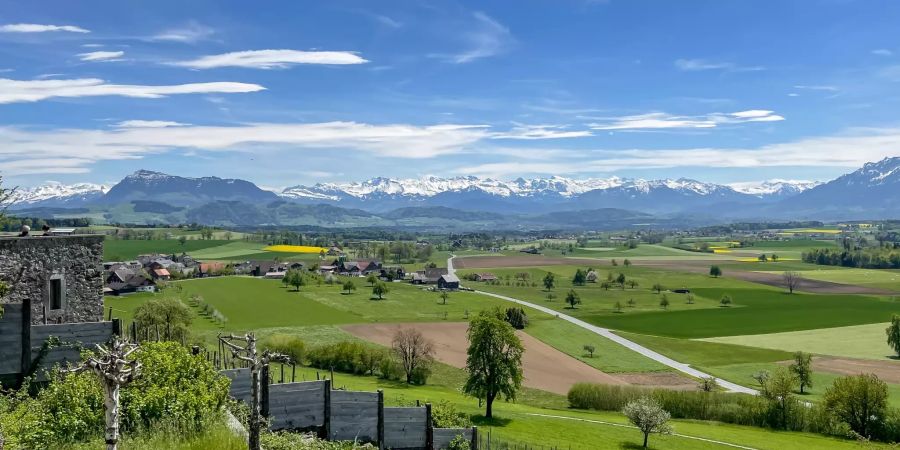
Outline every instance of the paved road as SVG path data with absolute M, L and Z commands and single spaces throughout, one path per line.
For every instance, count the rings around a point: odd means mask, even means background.
M 676 361 L 641 345 L 617 335 L 608 329 L 596 326 L 576 318 L 544 306 L 497 294 L 475 290 L 476 293 L 523 305 L 553 315 L 594 333 L 667 366 L 693 377 L 700 378 L 709 378 L 711 375 L 693 368 L 687 364 Z M 758 391 L 716 377 L 716 382 L 722 387 L 729 391 L 757 395 Z M 447 261 L 448 273 L 455 274 L 453 263 L 454 254 Z

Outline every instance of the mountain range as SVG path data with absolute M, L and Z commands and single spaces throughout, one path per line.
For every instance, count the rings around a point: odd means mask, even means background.
M 510 227 L 545 225 L 552 228 L 579 223 L 584 227 L 606 220 L 614 222 L 619 218 L 670 223 L 674 220 L 724 221 L 734 219 L 799 219 L 898 218 L 900 212 L 900 156 L 879 161 L 825 183 L 791 180 L 771 180 L 759 183 L 714 184 L 684 178 L 653 180 L 618 178 L 571 179 L 557 176 L 506 181 L 472 176 L 444 178 L 431 176 L 414 179 L 375 178 L 361 182 L 296 185 L 277 192 L 265 190 L 248 181 L 215 177 L 187 178 L 140 169 L 113 186 L 85 183 L 66 185 L 55 183 L 18 191 L 11 207 L 23 214 L 77 208 L 86 209 L 96 220 L 135 223 L 179 223 L 187 221 L 220 225 L 411 226 L 418 224 L 440 227 L 442 222 L 455 226 L 493 227 L 503 225 Z M 578 211 L 591 211 L 599 219 L 572 220 Z

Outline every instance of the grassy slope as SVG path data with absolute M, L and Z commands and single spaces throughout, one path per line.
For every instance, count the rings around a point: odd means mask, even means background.
M 151 240 L 136 240 L 104 239 L 104 261 L 119 261 L 135 259 L 140 254 L 146 254 L 155 253 L 170 254 L 175 253 L 179 254 L 183 252 L 192 253 L 199 250 L 220 246 L 228 243 L 230 241 L 218 240 L 188 240 L 182 245 L 177 239 Z
M 823 270 L 820 268 L 828 266 L 818 266 L 810 265 L 806 269 L 798 271 L 802 277 L 814 280 L 826 281 L 845 284 L 851 284 L 875 287 L 900 291 L 900 271 L 896 270 L 878 269 L 863 269 L 849 268 L 827 269 Z
M 873 324 L 769 334 L 710 338 L 704 340 L 708 341 L 790 351 L 801 351 L 818 354 L 860 358 L 884 359 L 890 356 L 896 356 L 885 342 L 885 335 L 886 323 Z

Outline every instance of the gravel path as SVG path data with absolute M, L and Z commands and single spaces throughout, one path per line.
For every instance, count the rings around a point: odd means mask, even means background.
M 510 297 L 483 291 L 474 291 L 480 294 L 523 305 L 553 315 L 610 340 L 627 348 L 690 376 L 698 378 L 709 378 L 711 375 L 693 368 L 689 365 L 677 361 L 615 334 L 611 330 L 593 325 L 571 316 L 543 306 Z M 758 391 L 716 377 L 716 382 L 722 387 L 730 392 L 736 392 L 757 395 Z M 452 259 L 456 256 L 451 255 L 447 263 L 449 274 L 456 274 Z

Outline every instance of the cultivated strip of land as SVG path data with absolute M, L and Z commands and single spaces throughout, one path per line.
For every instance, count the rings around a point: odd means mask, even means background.
M 480 294 L 523 305 L 547 313 L 604 337 L 642 355 L 695 378 L 708 378 L 713 376 L 696 369 L 687 364 L 681 363 L 615 334 L 611 330 L 596 326 L 571 316 L 543 306 L 510 297 L 483 291 L 474 291 Z M 729 391 L 756 395 L 759 391 L 714 377 L 719 385 Z M 455 269 L 453 265 L 453 257 L 448 259 L 447 265 L 449 274 L 455 274 Z

